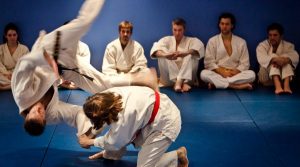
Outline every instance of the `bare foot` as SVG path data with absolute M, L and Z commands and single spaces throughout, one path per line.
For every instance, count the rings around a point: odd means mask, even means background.
M 174 88 L 175 92 L 181 92 L 182 90 L 182 80 L 176 80 L 175 85 L 174 83 Z
M 146 86 L 150 87 L 151 88 L 156 91 L 159 91 L 158 84 L 157 74 L 155 68 L 153 68 L 147 69 L 149 68 L 138 71 L 140 72 L 131 73 L 131 85 Z
M 289 87 L 288 89 L 286 88 L 282 91 L 284 91 L 284 93 L 292 94 L 292 91 Z
M 11 89 L 11 85 L 9 84 L 0 84 L 0 90 L 10 90 Z
M 280 94 L 284 93 L 284 90 L 281 88 L 277 88 L 279 89 L 275 89 L 275 94 L 279 95 Z
M 253 85 L 249 83 L 248 83 L 246 84 L 245 85 L 245 89 L 252 90 L 253 90 Z
M 243 89 L 252 90 L 253 88 L 252 84 L 248 83 L 245 83 L 241 84 L 230 84 L 229 87 L 234 89 L 243 90 Z
M 216 88 L 214 84 L 210 83 L 208 83 L 208 89 L 211 90 Z
M 292 91 L 289 84 L 289 80 L 287 81 L 285 81 L 283 91 L 285 92 L 283 93 L 292 94 Z
M 92 160 L 103 158 L 104 152 L 105 151 L 100 151 L 102 152 L 99 152 L 93 155 L 89 156 L 89 159 Z
M 182 88 L 182 92 L 187 92 L 191 90 L 191 86 L 186 83 L 183 83 Z
M 283 83 L 284 87 L 283 89 L 284 93 L 291 94 L 292 94 L 292 91 L 290 87 L 290 81 L 291 77 L 288 77 L 284 79 L 284 85 Z
M 187 157 L 187 151 L 185 147 L 179 147 L 181 148 L 177 149 L 178 161 L 178 167 L 188 167 L 189 161 Z

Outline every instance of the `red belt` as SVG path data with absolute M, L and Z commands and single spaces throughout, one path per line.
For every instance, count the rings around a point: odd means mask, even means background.
M 156 116 L 159 109 L 160 103 L 160 96 L 158 92 L 156 90 L 155 92 L 155 101 L 153 110 L 149 121 L 147 124 L 147 125 L 151 124 L 154 120 Z
M 155 101 L 152 113 L 150 118 L 148 122 L 145 126 L 145 127 L 153 122 L 158 112 L 160 104 L 160 96 L 158 92 L 156 90 L 155 93 Z M 131 142 L 142 132 L 140 131 L 144 128 L 137 130 L 137 131 L 133 137 L 132 138 Z

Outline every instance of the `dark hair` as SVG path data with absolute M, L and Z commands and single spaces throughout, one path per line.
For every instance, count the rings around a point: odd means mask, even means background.
M 234 30 L 236 22 L 235 16 L 231 13 L 227 12 L 222 13 L 219 17 L 218 24 L 218 28 L 222 18 L 229 18 L 231 21 L 231 23 L 233 26 L 232 30 Z
M 282 25 L 278 23 L 273 23 L 271 24 L 267 27 L 267 33 L 269 33 L 269 31 L 273 30 L 277 30 L 281 36 L 282 35 L 284 34 L 284 29 Z
M 186 21 L 182 18 L 175 18 L 172 22 L 172 24 L 179 25 L 183 26 L 184 30 L 186 27 Z
M 120 95 L 116 95 L 110 92 L 107 92 L 103 93 L 96 93 L 95 95 L 88 97 L 86 101 L 83 106 L 83 109 L 86 115 L 91 121 L 96 129 L 102 128 L 104 124 L 110 125 L 112 123 L 118 121 L 118 113 L 123 110 L 122 105 L 122 100 L 121 102 L 122 97 Z
M 16 31 L 17 35 L 18 33 L 18 40 L 17 38 L 18 42 L 20 40 L 18 27 L 13 23 L 9 23 L 5 26 L 4 31 L 3 38 L 3 42 L 6 43 L 7 41 L 6 37 L 5 37 L 7 33 L 9 30 L 13 30 Z
M 126 20 L 124 21 L 123 21 L 120 23 L 119 24 L 118 28 L 119 32 L 120 32 L 122 28 L 129 28 L 130 29 L 130 33 L 134 32 L 133 31 L 133 24 L 130 22 Z
M 24 128 L 28 134 L 30 134 L 32 136 L 40 136 L 44 131 L 46 123 L 46 122 L 44 119 L 42 122 L 36 119 L 28 119 L 30 120 L 25 120 L 24 127 Z

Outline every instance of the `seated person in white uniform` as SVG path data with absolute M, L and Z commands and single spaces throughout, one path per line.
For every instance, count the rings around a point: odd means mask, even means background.
M 299 55 L 295 49 L 293 44 L 287 41 L 283 40 L 283 36 L 284 30 L 280 24 L 276 23 L 272 23 L 267 27 L 268 38 L 260 43 L 259 44 L 256 49 L 257 59 L 260 65 L 260 70 L 258 74 L 258 78 L 260 83 L 264 85 L 275 85 L 275 94 L 287 93 L 289 94 L 293 93 L 290 87 L 290 82 L 294 75 L 294 71 L 298 65 L 299 59 Z
M 28 53 L 29 49 L 24 45 L 19 42 L 20 41 L 20 37 L 18 29 L 16 25 L 12 23 L 10 23 L 5 26 L 3 40 L 4 38 L 4 44 L 0 44 L 0 90 L 7 90 L 11 89 L 11 77 L 16 64 L 20 57 Z
M 136 41 L 131 39 L 132 34 L 133 30 L 133 26 L 131 22 L 127 21 L 122 21 L 119 25 L 119 37 L 113 41 L 108 44 L 105 50 L 104 56 L 103 59 L 102 71 L 104 74 L 111 75 L 117 75 L 119 74 L 130 73 L 147 68 L 147 60 L 144 54 L 144 50 L 140 43 Z
M 68 24 L 60 27 L 48 34 L 42 33 L 35 43 L 30 53 L 22 57 L 18 62 L 12 77 L 12 91 L 16 104 L 18 105 L 20 114 L 25 117 L 25 122 L 24 126 L 27 132 L 32 135 L 38 135 L 42 134 L 46 124 L 54 124 L 63 121 L 72 126 L 77 127 L 78 131 L 77 135 L 80 136 L 88 133 L 91 128 L 91 123 L 84 114 L 81 107 L 65 103 L 59 100 L 57 87 L 60 76 L 59 71 L 63 71 L 62 75 L 65 79 L 73 82 L 81 88 L 92 93 L 100 92 L 114 86 L 145 85 L 156 89 L 155 74 L 153 77 L 151 70 L 123 76 L 109 77 L 99 72 L 88 63 L 81 62 L 77 62 L 76 55 L 78 42 L 87 31 L 98 14 L 104 3 L 104 0 L 86 0 L 82 6 L 77 18 L 73 20 Z
M 119 160 L 126 151 L 126 146 L 132 143 L 137 148 L 141 147 L 138 155 L 137 166 L 140 167 L 147 166 L 152 167 L 156 166 L 160 167 L 171 166 L 188 166 L 187 152 L 185 147 L 181 147 L 177 150 L 165 153 L 168 148 L 175 140 L 180 133 L 181 125 L 181 118 L 179 109 L 176 106 L 165 94 L 153 91 L 151 88 L 145 87 L 132 86 L 130 87 L 119 87 L 111 88 L 103 92 L 95 94 L 87 99 L 83 107 L 85 113 L 94 125 L 96 129 L 101 128 L 106 125 L 110 127 L 109 131 L 104 136 L 100 136 L 95 139 L 90 139 L 86 137 L 80 137 L 79 142 L 83 148 L 88 148 L 94 146 L 102 148 L 102 151 L 89 157 L 91 159 L 104 158 L 106 159 Z
M 150 54 L 152 59 L 157 57 L 160 74 L 160 84 L 163 86 L 173 86 L 176 92 L 188 92 L 193 85 L 198 85 L 197 72 L 198 68 L 199 60 L 204 57 L 204 53 L 205 49 L 203 44 L 198 38 L 185 36 L 184 33 L 186 28 L 186 24 L 185 20 L 181 18 L 177 18 L 172 21 L 172 28 L 173 36 L 167 36 L 154 43 Z
M 202 80 L 208 84 L 208 89 L 215 88 L 224 89 L 228 88 L 237 89 L 252 89 L 252 83 L 255 79 L 255 73 L 251 70 L 249 70 L 250 64 L 249 59 L 249 55 L 247 47 L 245 40 L 233 34 L 232 31 L 235 25 L 235 17 L 230 13 L 224 13 L 219 16 L 219 24 L 220 34 L 216 35 L 209 39 L 206 49 L 204 60 L 205 69 L 200 74 Z

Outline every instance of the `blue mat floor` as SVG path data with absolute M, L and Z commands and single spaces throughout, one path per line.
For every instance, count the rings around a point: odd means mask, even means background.
M 176 149 L 181 146 L 186 146 L 191 167 L 295 167 L 300 167 L 300 91 L 296 91 L 291 95 L 275 95 L 272 88 L 259 88 L 252 91 L 218 90 L 208 90 L 200 88 L 195 88 L 189 93 L 176 93 L 170 88 L 161 88 L 161 91 L 169 96 L 180 109 L 183 123 L 181 132 L 175 143 L 172 144 L 169 150 Z M 91 161 L 86 157 L 100 150 L 96 148 L 88 149 L 81 148 L 77 142 L 76 133 L 76 129 L 63 124 L 47 126 L 45 133 L 39 137 L 32 137 L 25 133 L 23 129 L 23 118 L 19 116 L 17 107 L 10 91 L 2 91 L 0 94 L 0 130 L 2 133 L 0 139 L 0 166 L 23 166 L 38 167 L 69 166 L 126 167 L 132 167 L 136 166 L 138 150 L 135 150 L 132 146 L 128 146 L 128 152 L 120 161 L 100 160 Z M 60 90 L 60 99 L 67 102 L 75 104 L 82 105 L 85 99 L 89 94 L 80 90 Z

